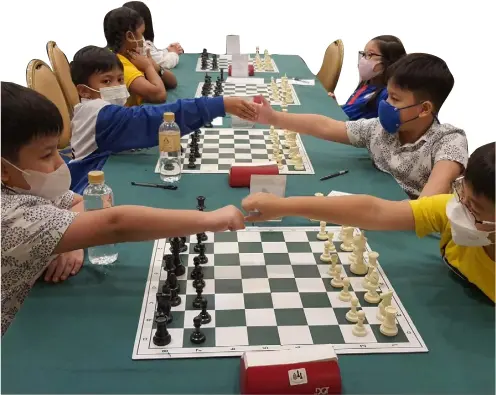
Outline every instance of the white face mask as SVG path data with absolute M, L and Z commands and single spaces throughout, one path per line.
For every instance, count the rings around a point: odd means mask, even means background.
M 125 85 L 114 86 L 101 88 L 100 90 L 96 90 L 86 85 L 85 86 L 89 89 L 100 94 L 101 99 L 106 101 L 112 104 L 123 106 L 125 105 L 130 95 Z
M 380 71 L 378 72 L 374 71 L 374 67 L 380 62 L 372 60 L 373 59 L 365 59 L 364 57 L 360 57 L 359 60 L 358 66 L 360 79 L 362 81 L 367 81 L 375 77 L 381 73 Z
M 65 193 L 69 191 L 71 180 L 71 175 L 66 163 L 63 163 L 58 169 L 51 173 L 45 173 L 32 170 L 23 170 L 9 162 L 5 161 L 22 173 L 25 180 L 30 187 L 29 191 L 21 188 L 11 187 L 10 188 L 19 193 L 27 194 L 39 196 L 49 200 L 54 200 Z
M 493 231 L 490 232 L 486 231 L 481 231 L 476 228 L 473 218 L 466 207 L 454 197 L 448 202 L 446 209 L 446 214 L 450 222 L 453 240 L 457 245 L 474 247 L 477 246 L 486 246 L 492 244 L 488 237 Z

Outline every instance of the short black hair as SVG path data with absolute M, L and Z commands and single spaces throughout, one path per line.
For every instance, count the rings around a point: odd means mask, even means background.
M 445 61 L 438 57 L 430 54 L 422 53 L 412 53 L 401 58 L 390 67 L 388 71 L 388 81 L 405 90 L 411 91 L 418 100 L 428 100 L 432 102 L 437 114 L 449 95 L 454 85 L 454 78 Z
M 464 178 L 470 185 L 475 195 L 481 195 L 487 198 L 492 202 L 495 202 L 495 149 L 496 143 L 492 142 L 477 148 L 470 156 L 467 165 Z
M 86 46 L 78 51 L 74 56 L 74 60 L 70 63 L 71 77 L 73 82 L 76 86 L 80 84 L 87 85 L 91 76 L 96 73 L 103 73 L 108 72 L 118 67 L 122 71 L 124 70 L 123 66 L 117 55 L 108 49 L 95 46 Z
M 51 136 L 60 136 L 63 129 L 63 122 L 62 117 L 56 105 L 43 95 L 31 89 L 9 82 L 1 81 L 1 156 L 10 161 L 15 163 L 18 159 L 18 155 L 21 148 L 37 138 Z
M 134 32 L 145 22 L 139 13 L 127 7 L 120 7 L 107 13 L 104 19 L 104 34 L 107 41 L 107 47 L 113 51 L 118 52 L 125 41 L 127 31 Z
M 140 1 L 129 1 L 122 6 L 130 8 L 139 13 L 143 19 L 145 24 L 145 30 L 143 35 L 146 40 L 153 42 L 154 40 L 154 34 L 153 23 L 151 14 L 150 10 L 146 4 Z

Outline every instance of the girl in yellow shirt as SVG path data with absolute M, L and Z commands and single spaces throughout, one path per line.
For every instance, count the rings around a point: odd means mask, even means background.
M 167 98 L 167 89 L 174 89 L 177 85 L 177 81 L 173 73 L 158 65 L 151 57 L 149 51 L 145 51 L 143 34 L 146 28 L 143 18 L 135 11 L 127 7 L 121 7 L 108 12 L 104 19 L 104 31 L 107 42 L 107 47 L 117 55 L 124 67 L 124 80 L 130 96 L 126 104 L 128 106 L 139 105 L 143 103 L 164 103 Z
M 242 203 L 243 209 L 250 214 L 245 221 L 255 222 L 287 216 L 295 216 L 318 219 L 337 224 L 345 224 L 371 230 L 415 230 L 420 238 L 432 233 L 441 233 L 440 249 L 443 259 L 459 276 L 473 284 L 494 302 L 495 298 L 495 143 L 490 143 L 476 149 L 469 159 L 464 175 L 456 180 L 453 185 L 453 194 L 437 195 L 410 201 L 389 201 L 366 195 L 355 195 L 332 197 L 297 197 L 281 198 L 268 194 L 256 194 L 248 196 Z

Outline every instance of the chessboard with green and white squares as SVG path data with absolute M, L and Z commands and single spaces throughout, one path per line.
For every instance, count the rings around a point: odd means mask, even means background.
M 205 284 L 202 296 L 206 299 L 211 321 L 200 328 L 206 339 L 200 346 L 191 342 L 190 337 L 194 328 L 192 319 L 201 312 L 191 305 L 197 294 L 190 276 L 194 267 L 193 258 L 199 254 L 193 250 L 197 241 L 196 234 L 186 239 L 187 250 L 180 256 L 187 272 L 178 278 L 181 303 L 172 309 L 172 322 L 166 327 L 171 336 L 171 342 L 164 347 L 156 346 L 153 341 L 155 330 L 156 295 L 164 284 L 167 274 L 163 267 L 163 256 L 170 253 L 169 242 L 163 239 L 155 241 L 145 291 L 133 353 L 133 359 L 187 358 L 233 356 L 242 355 L 244 351 L 288 349 L 332 344 L 337 354 L 428 352 L 425 344 L 395 291 L 389 304 L 395 308 L 398 333 L 394 336 L 384 336 L 380 329 L 381 321 L 377 316 L 378 304 L 366 302 L 363 277 L 351 272 L 348 260 L 352 253 L 341 250 L 340 227 L 327 227 L 327 231 L 334 234 L 332 242 L 344 276 L 350 281 L 349 293 L 359 300 L 358 311 L 365 312 L 365 335 L 355 336 L 353 328 L 356 324 L 347 320 L 346 316 L 351 308 L 351 303 L 340 299 L 341 287 L 336 288 L 331 285 L 330 263 L 321 261 L 325 243 L 318 239 L 319 227 L 287 227 L 269 228 L 251 227 L 239 232 L 207 233 L 208 238 L 204 243 L 208 263 L 202 265 Z M 379 294 L 391 291 L 392 287 L 377 260 Z M 367 243 L 363 261 L 367 262 L 367 252 L 372 251 Z M 355 234 L 360 234 L 360 230 L 355 229 Z

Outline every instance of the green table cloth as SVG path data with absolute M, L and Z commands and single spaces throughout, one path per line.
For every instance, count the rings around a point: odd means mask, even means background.
M 61 284 L 37 283 L 2 342 L 2 393 L 151 393 L 218 394 L 239 393 L 239 358 L 133 361 L 131 358 L 151 255 L 153 242 L 119 244 L 119 262 L 106 275 L 86 263 L 78 275 Z M 437 238 L 430 237 L 420 240 L 411 232 L 367 232 L 370 246 L 380 253 L 381 265 L 429 349 L 426 354 L 345 355 L 339 357 L 344 393 L 438 393 L 495 394 L 495 355 L 494 306 L 478 294 L 458 281 L 440 259 Z M 167 208 L 196 209 L 196 196 L 204 194 L 209 211 L 230 204 L 239 206 L 248 189 L 229 189 L 226 174 L 184 174 L 179 189 L 175 191 L 130 186 L 131 181 L 160 182 L 153 170 L 158 156 L 155 149 L 132 155 L 116 155 L 110 158 L 104 168 L 107 181 L 114 190 L 117 204 L 133 204 Z M 317 192 L 327 193 L 333 190 L 368 194 L 399 201 L 407 197 L 391 177 L 374 169 L 366 151 L 304 136 L 303 140 L 317 174 L 309 176 L 288 176 L 287 195 L 312 195 Z M 315 86 L 295 86 L 302 106 L 290 106 L 289 111 L 317 113 L 345 120 L 346 116 L 316 80 Z M 203 81 L 203 74 L 194 71 L 198 55 L 186 54 L 175 71 L 179 81 L 178 89 L 169 92 L 169 101 L 194 95 L 198 82 Z M 267 79 L 285 74 L 289 77 L 315 78 L 300 56 L 274 56 L 281 74 L 258 74 Z M 321 183 L 319 177 L 347 168 L 350 173 Z M 305 219 L 287 218 L 279 224 L 285 226 L 309 225 Z

